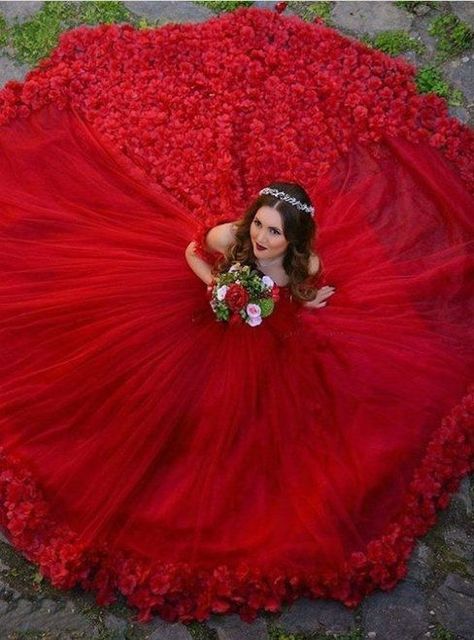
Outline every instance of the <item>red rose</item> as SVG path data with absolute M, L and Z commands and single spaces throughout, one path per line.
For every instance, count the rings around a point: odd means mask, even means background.
M 242 317 L 239 313 L 232 313 L 229 320 L 229 324 L 233 325 L 242 324 L 244 321 Z
M 275 4 L 275 9 L 278 13 L 282 13 L 286 8 L 288 4 L 288 2 L 277 2 L 279 3 Z
M 226 293 L 225 298 L 226 303 L 232 311 L 237 312 L 241 310 L 247 303 L 250 297 L 244 287 L 239 284 L 233 283 L 235 284 L 230 285 Z

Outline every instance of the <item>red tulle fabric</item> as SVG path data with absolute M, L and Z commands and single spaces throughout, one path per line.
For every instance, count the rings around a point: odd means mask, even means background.
M 450 120 L 449 144 L 440 151 L 427 136 L 374 132 L 372 125 L 353 122 L 352 139 L 321 147 L 294 171 L 282 159 L 292 157 L 294 127 L 303 132 L 311 94 L 303 91 L 293 105 L 292 130 L 268 111 L 269 100 L 246 97 L 254 116 L 270 123 L 271 136 L 255 137 L 245 162 L 232 144 L 210 151 L 219 135 L 246 124 L 246 111 L 224 120 L 207 106 L 203 153 L 199 170 L 188 154 L 203 132 L 199 119 L 183 119 L 179 133 L 191 146 L 179 146 L 176 129 L 155 113 L 161 145 L 150 145 L 148 111 L 119 117 L 115 91 L 106 106 L 97 101 L 106 79 L 129 78 L 130 70 L 171 99 L 207 101 L 213 56 L 183 84 L 168 58 L 181 34 L 200 36 L 185 42 L 190 57 L 222 46 L 221 31 L 242 36 L 226 52 L 235 75 L 224 77 L 229 93 L 246 85 L 243 62 L 251 39 L 273 35 L 287 64 L 279 77 L 270 50 L 260 63 L 266 75 L 282 78 L 302 34 L 313 74 L 329 83 L 326 48 L 331 42 L 368 56 L 365 49 L 330 30 L 257 10 L 245 10 L 208 23 L 136 32 L 128 26 L 80 30 L 66 34 L 56 52 L 21 85 L 10 83 L 1 95 L 0 160 L 0 524 L 10 540 L 59 588 L 82 587 L 95 591 L 98 602 L 107 605 L 121 592 L 145 622 L 155 613 L 169 621 L 205 620 L 212 613 L 236 613 L 249 622 L 262 610 L 277 611 L 300 596 L 334 598 L 353 608 L 374 588 L 390 589 L 404 576 L 416 538 L 427 532 L 473 465 L 474 389 L 470 378 L 473 367 L 473 202 L 465 172 L 470 156 L 471 132 Z M 272 315 L 257 327 L 216 322 L 205 288 L 186 263 L 184 248 L 213 222 L 241 216 L 244 197 L 277 176 L 310 183 L 318 227 L 315 249 L 325 262 L 324 281 L 337 287 L 325 308 L 310 310 L 291 297 L 285 287 Z M 347 104 L 337 77 L 317 120 L 318 131 L 331 127 L 335 104 Z M 370 85 L 371 71 L 356 59 L 350 69 Z M 403 64 L 374 52 L 373 61 L 393 71 Z M 218 178 L 207 170 L 229 160 L 235 165 Z M 421 97 L 413 116 L 421 126 L 427 103 Z M 275 155 L 253 153 L 259 140 L 271 145 Z M 147 66 L 152 52 L 162 55 L 156 68 Z M 94 72 L 98 84 L 77 84 Z M 387 86 L 400 79 L 387 71 Z M 127 134 L 137 123 L 134 141 Z

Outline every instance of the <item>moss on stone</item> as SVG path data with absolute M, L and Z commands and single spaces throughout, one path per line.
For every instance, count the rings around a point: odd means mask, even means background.
M 227 0 L 217 1 L 199 0 L 195 0 L 193 4 L 203 5 L 216 12 L 217 13 L 229 11 L 232 11 L 242 6 L 250 6 L 253 4 L 253 0 L 245 0 L 237 1 Z
M 405 51 L 414 51 L 421 54 L 425 51 L 425 45 L 419 41 L 411 37 L 409 34 L 402 30 L 388 30 L 379 33 L 375 36 L 364 36 L 361 40 L 367 44 L 382 51 L 387 54 L 396 56 Z
M 333 3 L 329 1 L 319 1 L 321 2 L 306 3 L 301 17 L 307 21 L 313 21 L 318 17 L 328 24 L 332 23 L 331 22 L 331 15 L 332 7 Z
M 474 32 L 467 23 L 463 22 L 455 15 L 451 13 L 446 13 L 435 18 L 431 23 L 428 29 L 428 33 L 437 39 L 437 59 L 442 60 L 452 56 L 458 55 L 473 45 L 474 36 Z
M 405 10 L 411 13 L 415 13 L 418 6 L 422 5 L 430 7 L 434 7 L 436 3 L 434 1 L 412 0 L 395 0 L 394 4 L 400 8 Z
M 15 23 L 9 29 L 7 24 L 3 29 L 4 37 L 4 46 L 9 46 L 12 50 L 15 58 L 20 62 L 34 65 L 42 58 L 46 57 L 58 43 L 59 37 L 62 32 L 80 25 L 110 24 L 124 22 L 132 24 L 138 28 L 157 26 L 157 22 L 150 22 L 146 19 L 135 15 L 126 9 L 122 2 L 114 1 L 101 1 L 80 2 L 59 1 L 55 2 L 46 2 L 43 6 L 31 19 L 21 23 Z M 0 40 L 2 32 L 2 25 L 0 21 Z
M 453 87 L 447 82 L 443 78 L 441 70 L 434 66 L 426 66 L 419 69 L 415 77 L 415 80 L 419 93 L 427 93 L 432 92 L 446 99 L 449 105 L 454 106 L 462 106 L 464 98 L 462 92 L 458 89 Z

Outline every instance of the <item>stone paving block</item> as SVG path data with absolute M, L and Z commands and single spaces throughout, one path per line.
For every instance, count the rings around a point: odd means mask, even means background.
M 386 592 L 378 590 L 367 597 L 361 604 L 363 627 L 368 637 L 372 637 L 378 640 L 414 640 L 425 636 L 429 630 L 431 621 L 424 593 L 420 587 L 407 581 L 401 581 L 393 590 Z
M 431 563 L 433 560 L 433 553 L 430 547 L 426 544 L 420 541 L 418 541 L 408 563 L 408 572 L 406 580 L 424 585 L 428 584 L 433 574 Z
M 337 634 L 348 633 L 355 629 L 356 625 L 353 612 L 339 602 L 332 600 L 300 598 L 289 606 L 280 616 L 277 623 L 285 631 L 289 633 L 310 633 L 316 631 L 320 631 L 328 633 Z
M 129 625 L 128 621 L 113 614 L 108 613 L 104 619 L 104 628 L 108 631 L 115 633 L 119 638 L 121 633 L 123 636 L 127 630 Z
M 242 620 L 238 614 L 232 614 L 230 615 L 213 615 L 207 622 L 207 626 L 216 631 L 218 640 L 269 640 L 269 636 L 266 624 L 263 618 L 257 618 L 253 623 L 248 623 Z
M 0 2 L 0 12 L 5 18 L 10 25 L 16 22 L 21 23 L 27 21 L 39 11 L 40 11 L 44 3 L 43 1 L 32 1 L 22 0 L 18 1 L 14 0 L 15 1 L 4 1 Z
M 448 61 L 442 65 L 442 68 L 445 78 L 456 87 L 460 89 L 470 104 L 474 103 L 474 54 L 470 54 L 466 54 L 452 60 Z
M 472 0 L 468 2 L 464 1 L 450 2 L 450 7 L 453 13 L 461 20 L 469 24 L 474 29 L 474 3 Z
M 430 13 L 429 14 L 421 17 L 417 17 L 412 24 L 409 33 L 410 36 L 420 41 L 425 47 L 425 51 L 424 55 L 430 57 L 434 56 L 437 50 L 437 39 L 433 36 L 429 34 L 428 29 L 436 14 Z
M 10 80 L 14 80 L 23 81 L 30 68 L 28 65 L 18 63 L 6 56 L 0 56 L 0 89 Z M 4 533 L 0 533 L 0 541 L 10 544 Z
M 123 3 L 127 9 L 137 15 L 152 19 L 175 23 L 198 22 L 202 22 L 216 16 L 216 13 L 204 5 L 197 5 L 191 2 L 183 1 L 174 2 L 172 1 L 161 1 L 157 2 L 153 1 L 125 1 Z
M 462 107 L 458 106 L 449 106 L 448 111 L 450 116 L 454 117 L 464 124 L 467 124 L 472 127 L 474 123 L 470 125 L 470 114 L 468 110 Z
M 371 35 L 375 35 L 381 31 L 402 29 L 407 31 L 411 27 L 414 17 L 408 12 L 399 8 L 391 2 L 379 1 L 368 2 L 346 1 L 342 2 L 336 2 L 331 13 L 331 18 L 336 28 L 340 28 L 361 35 L 365 33 Z
M 474 581 L 466 579 L 456 574 L 449 574 L 437 591 L 431 598 L 430 604 L 435 612 L 437 620 L 447 629 L 452 633 L 463 640 L 474 640 Z
M 179 622 L 173 623 L 169 623 L 160 619 L 159 624 L 154 624 L 152 633 L 148 636 L 148 640 L 192 640 L 192 637 L 185 625 Z
M 278 2 L 275 0 L 255 0 L 251 6 L 255 8 L 267 9 L 272 11 L 276 11 L 275 6 Z M 285 8 L 285 13 L 289 11 L 291 7 L 291 2 L 286 9 Z
M 88 640 L 92 640 L 100 635 L 98 628 L 84 615 L 76 611 L 76 607 L 72 601 L 68 601 L 62 606 L 54 611 L 51 610 L 51 604 L 49 600 L 35 602 L 25 599 L 21 599 L 11 604 L 7 610 L 0 610 L 0 629 L 4 632 L 44 632 L 48 631 L 55 632 L 79 632 L 86 633 Z

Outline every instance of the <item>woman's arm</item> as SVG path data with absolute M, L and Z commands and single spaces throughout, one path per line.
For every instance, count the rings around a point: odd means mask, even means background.
M 214 252 L 224 253 L 235 239 L 233 222 L 221 224 L 211 228 L 206 234 L 204 242 L 207 249 Z M 185 255 L 188 264 L 195 274 L 208 285 L 212 284 L 214 280 L 212 274 L 211 265 L 207 262 L 195 252 L 196 246 L 196 241 L 191 241 L 186 248 Z
M 313 300 L 304 302 L 303 304 L 308 307 L 313 308 L 319 308 L 323 307 L 327 305 L 327 299 L 335 293 L 335 287 L 331 286 L 324 286 L 317 290 L 316 298 Z M 316 254 L 312 254 L 310 258 L 309 269 L 309 274 L 314 275 L 318 272 L 320 264 L 320 260 Z
M 196 241 L 191 241 L 187 246 L 185 252 L 185 257 L 188 264 L 194 273 L 208 285 L 212 284 L 213 278 L 210 265 L 195 253 Z

